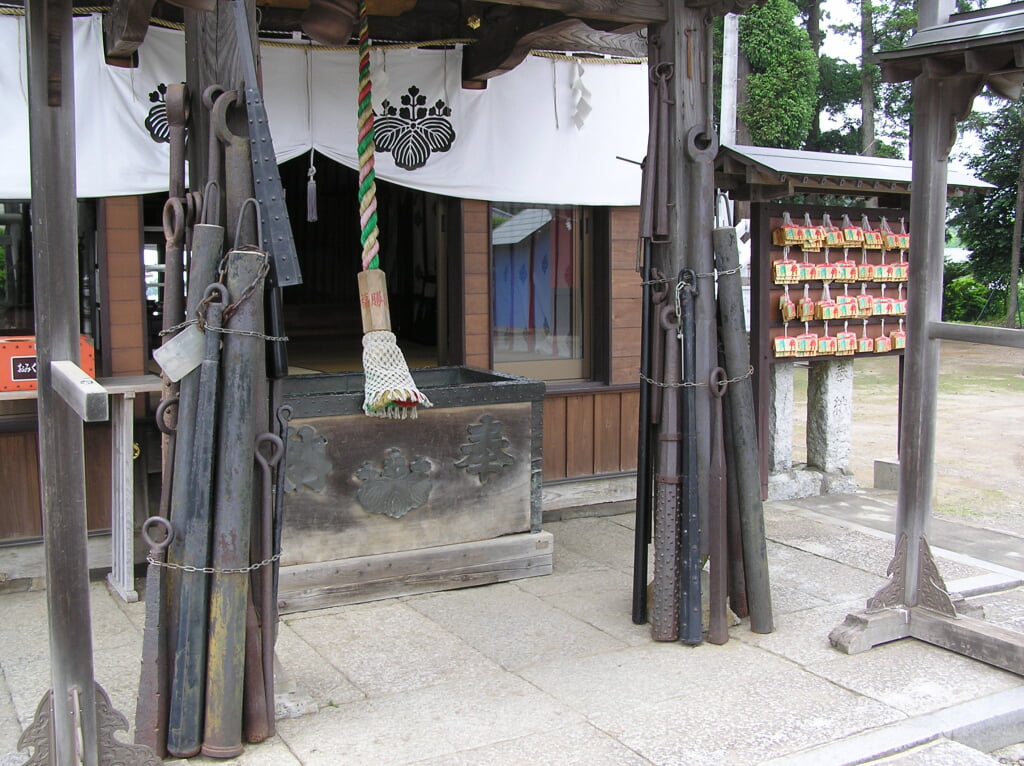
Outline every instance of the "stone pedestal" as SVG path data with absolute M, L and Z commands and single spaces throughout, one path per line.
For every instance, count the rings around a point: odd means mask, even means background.
M 807 400 L 807 428 L 806 439 L 808 464 L 817 467 L 826 473 L 843 472 L 849 469 L 851 445 L 854 367 L 851 358 L 842 360 L 812 361 L 809 366 Z
M 780 362 L 769 366 L 768 438 L 769 469 L 772 474 L 791 471 L 793 464 L 794 383 L 793 374 L 793 362 Z

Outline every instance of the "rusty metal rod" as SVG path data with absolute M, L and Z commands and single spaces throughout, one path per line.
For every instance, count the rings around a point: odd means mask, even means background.
M 679 342 L 677 336 L 677 317 L 673 306 L 664 306 L 660 313 L 659 324 L 663 331 L 663 341 L 665 345 L 661 420 L 658 441 L 658 461 L 655 482 L 654 536 L 655 544 L 653 596 L 653 611 L 651 617 L 652 638 L 657 641 L 676 641 L 679 636 L 679 481 L 679 443 L 680 439 L 679 396 Z
M 145 590 L 145 620 L 140 678 L 135 718 L 135 743 L 149 746 L 158 757 L 163 758 L 166 753 L 167 720 L 169 704 L 164 612 L 165 553 L 173 538 L 173 528 L 166 519 L 157 516 L 148 518 L 142 525 L 141 534 L 149 546 L 150 563 L 147 572 Z M 162 529 L 162 534 L 155 530 Z
M 255 451 L 256 459 L 261 469 L 261 495 L 262 507 L 260 556 L 263 561 L 272 559 L 276 554 L 274 514 L 274 472 L 282 470 L 281 461 L 284 454 L 284 441 L 276 434 L 268 432 L 257 437 Z M 261 599 L 262 612 L 260 616 L 261 653 L 269 735 L 273 735 L 275 728 L 274 708 L 273 703 L 275 697 L 273 665 L 276 619 L 275 566 L 263 566 L 257 573 L 262 594 Z M 263 446 L 270 444 L 270 454 L 264 454 Z

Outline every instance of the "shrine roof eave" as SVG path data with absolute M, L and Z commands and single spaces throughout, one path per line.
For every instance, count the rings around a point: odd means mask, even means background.
M 721 147 L 716 160 L 716 182 L 719 187 L 734 193 L 734 198 L 756 200 L 777 199 L 799 193 L 833 194 L 857 197 L 889 195 L 905 196 L 911 193 L 912 162 L 905 160 L 737 145 Z M 949 196 L 958 196 L 969 190 L 986 190 L 995 187 L 966 173 L 950 168 L 947 183 Z
M 899 50 L 880 52 L 877 57 L 886 82 L 901 82 L 911 80 L 923 73 L 938 77 L 950 77 L 962 74 L 983 76 L 987 84 L 999 94 L 1012 98 L 1019 97 L 1024 75 L 1024 3 L 1013 4 L 952 16 L 949 22 L 920 30 L 912 36 L 905 47 Z

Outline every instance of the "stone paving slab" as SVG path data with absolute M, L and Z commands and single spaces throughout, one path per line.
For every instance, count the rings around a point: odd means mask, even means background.
M 556 763 L 560 766 L 651 766 L 651 762 L 631 750 L 589 723 L 583 723 L 454 754 L 415 762 L 415 766 L 507 766 L 525 764 L 551 764 Z
M 444 683 L 463 681 L 470 682 L 493 673 L 499 669 L 495 663 L 461 639 L 414 609 L 410 604 L 395 599 L 285 617 L 285 623 L 322 658 L 319 664 L 332 666 L 367 696 L 379 696 L 399 693 Z
M 537 663 L 560 657 L 573 657 L 621 649 L 626 643 L 559 609 L 542 599 L 518 588 L 512 583 L 433 594 L 407 602 L 415 609 L 457 636 L 505 669 L 517 671 Z
M 411 763 L 558 729 L 581 722 L 580 716 L 524 680 L 506 672 L 496 671 L 488 677 L 433 686 L 404 693 L 323 709 L 317 715 L 278 722 L 278 734 L 304 766 L 382 766 Z
M 633 625 L 630 618 L 633 514 L 588 518 L 567 513 L 564 520 L 544 525 L 555 537 L 555 572 L 546 577 L 290 615 L 282 620 L 278 644 L 279 686 L 303 695 L 314 714 L 278 721 L 279 735 L 229 761 L 195 758 L 178 763 L 250 766 L 385 765 L 622 764 L 630 766 L 777 762 L 829 766 L 887 757 L 895 763 L 977 764 L 980 751 L 1024 740 L 1024 688 L 1019 677 L 908 638 L 852 657 L 830 647 L 827 634 L 882 586 L 892 536 L 859 523 L 892 512 L 892 499 L 857 495 L 834 501 L 834 510 L 859 519 L 848 524 L 797 504 L 766 503 L 775 632 L 754 635 L 745 623 L 732 628 L 727 645 L 691 647 L 651 642 L 649 627 Z M 0 766 L 21 766 L 28 755 L 14 752 L 17 736 L 49 684 L 45 593 L 7 591 L 0 599 Z M 96 674 L 121 712 L 133 718 L 145 605 L 123 603 L 98 582 L 91 587 Z M 993 622 L 1024 630 L 1024 592 L 995 590 L 1015 572 L 964 555 L 939 553 L 946 570 L 975 583 Z

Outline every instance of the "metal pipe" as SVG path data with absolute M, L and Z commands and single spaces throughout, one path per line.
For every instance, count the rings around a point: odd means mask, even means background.
M 725 471 L 725 454 L 722 399 L 727 386 L 725 369 L 717 366 L 712 372 L 709 382 L 709 388 L 712 395 L 711 426 L 711 474 L 709 487 L 710 495 L 710 515 L 708 532 L 710 557 L 708 642 L 716 644 L 725 644 L 729 638 L 727 614 L 728 567 L 728 550 L 726 534 L 727 486 Z
M 734 468 L 737 464 L 733 433 L 731 409 L 726 402 L 722 412 L 723 432 L 726 464 L 727 468 L 725 473 L 727 497 L 726 518 L 726 533 L 728 553 L 728 582 L 730 607 L 734 614 L 741 618 L 749 617 L 746 591 L 739 509 L 738 485 Z
M 682 353 L 682 464 L 681 479 L 683 483 L 679 549 L 680 567 L 680 640 L 688 646 L 702 643 L 701 562 L 699 475 L 696 366 L 697 367 L 695 304 L 698 297 L 695 272 L 691 269 L 684 269 L 680 272 L 678 286 L 679 294 Z
M 207 642 L 207 610 L 209 595 L 209 573 L 204 571 L 209 565 L 212 483 L 221 337 L 216 330 L 220 328 L 228 292 L 220 285 L 210 285 L 205 294 L 219 299 L 208 302 L 206 309 L 206 342 L 204 359 L 200 366 L 191 446 L 193 456 L 187 475 L 191 502 L 183 508 L 176 523 L 184 542 L 180 552 L 181 564 L 200 571 L 180 570 L 176 620 L 170 627 L 175 634 L 167 744 L 167 752 L 179 757 L 191 757 L 200 751 L 203 720 Z
M 642 316 L 639 405 L 636 506 L 635 513 L 633 581 L 632 600 L 632 619 L 635 624 L 644 624 L 647 620 L 648 548 L 651 537 L 652 517 L 652 496 L 650 437 L 650 384 L 647 379 L 651 376 L 650 361 L 653 336 L 651 331 L 652 295 L 650 280 L 651 267 L 650 258 L 650 238 L 645 238 L 643 242 L 643 261 L 641 273 L 643 277 L 642 298 Z
M 253 447 L 259 415 L 252 410 L 257 380 L 265 378 L 263 339 L 263 283 L 269 268 L 268 255 L 258 251 L 234 250 L 227 255 L 227 285 L 232 307 L 223 344 L 224 368 L 217 448 L 219 464 L 215 485 L 215 504 L 213 564 L 215 571 L 211 588 L 205 729 L 202 753 L 210 757 L 233 758 L 242 752 L 242 707 L 244 686 L 246 613 L 249 587 L 248 571 L 254 471 Z
M 718 274 L 718 311 L 726 370 L 730 380 L 727 402 L 730 409 L 736 471 L 745 578 L 751 630 L 757 633 L 767 633 L 773 631 L 773 620 L 760 482 L 760 469 L 748 339 L 745 324 L 737 240 L 734 228 L 718 228 L 713 233 Z

